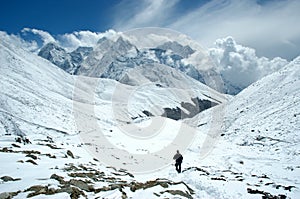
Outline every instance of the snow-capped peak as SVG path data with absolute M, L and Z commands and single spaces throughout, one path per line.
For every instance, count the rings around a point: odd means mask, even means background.
M 195 52 L 190 46 L 186 45 L 184 46 L 175 41 L 169 41 L 157 46 L 157 48 L 165 50 L 171 50 L 172 52 L 181 56 L 184 58 L 186 58 L 188 57 Z

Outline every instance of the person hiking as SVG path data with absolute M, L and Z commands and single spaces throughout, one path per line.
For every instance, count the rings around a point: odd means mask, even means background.
M 176 171 L 179 173 L 181 173 L 181 166 L 183 158 L 183 157 L 179 152 L 179 150 L 176 151 L 178 152 L 174 155 L 173 159 L 177 162 L 175 163 Z

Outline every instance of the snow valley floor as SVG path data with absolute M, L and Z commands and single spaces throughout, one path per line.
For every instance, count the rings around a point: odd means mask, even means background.
M 235 96 L 220 93 L 188 75 L 164 64 L 154 64 L 152 70 L 139 66 L 129 71 L 117 70 L 112 78 L 100 78 L 88 76 L 74 76 L 47 60 L 15 45 L 2 35 L 0 46 L 0 161 L 0 198 L 175 198 L 297 198 L 300 194 L 300 96 L 300 57 L 297 58 L 279 70 L 250 85 Z M 127 54 L 125 58 L 116 52 L 118 67 L 109 66 L 101 75 L 111 74 L 128 60 L 139 62 L 150 59 L 142 59 L 131 58 L 134 47 L 123 48 L 126 42 L 117 40 L 121 46 Z M 182 173 L 178 174 L 174 167 L 172 158 L 178 147 L 183 155 Z M 155 71 L 161 71 L 160 79 L 153 80 Z M 178 137 L 183 141 L 188 140 L 184 147 L 176 142 Z M 178 111 L 184 117 L 178 119 Z M 105 41 L 107 46 L 114 43 Z M 83 60 L 85 65 L 90 60 Z M 96 88 L 90 90 L 92 84 Z

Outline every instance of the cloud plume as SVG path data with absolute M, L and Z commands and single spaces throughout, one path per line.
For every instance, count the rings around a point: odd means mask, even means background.
M 225 38 L 216 40 L 214 47 L 209 49 L 209 53 L 212 58 L 216 63 L 217 69 L 223 77 L 226 82 L 238 88 L 243 89 L 265 76 L 274 72 L 278 70 L 287 64 L 289 64 L 287 60 L 277 57 L 271 60 L 265 57 L 258 57 L 254 49 L 237 44 L 235 40 L 231 37 L 227 37 Z M 229 87 L 228 92 L 235 95 L 237 91 Z
M 211 47 L 211 44 L 217 39 L 232 36 L 239 42 L 256 49 L 259 56 L 265 56 L 272 58 L 279 56 L 291 60 L 300 54 L 300 49 L 296 46 L 300 46 L 300 26 L 297 25 L 300 17 L 300 1 L 294 0 L 256 1 L 222 0 L 213 0 L 206 3 L 188 7 L 189 12 L 182 12 L 179 10 L 184 1 L 155 1 L 144 0 L 133 3 L 128 3 L 128 1 L 124 1 L 121 6 L 117 7 L 114 28 L 124 31 L 132 28 L 150 26 L 157 26 L 171 28 L 186 34 L 190 36 L 201 44 L 206 47 Z

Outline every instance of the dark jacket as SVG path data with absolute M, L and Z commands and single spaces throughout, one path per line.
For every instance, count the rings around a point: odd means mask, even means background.
M 183 159 L 183 157 L 180 153 L 176 153 L 173 158 L 175 161 L 176 159 L 176 163 L 182 163 Z

